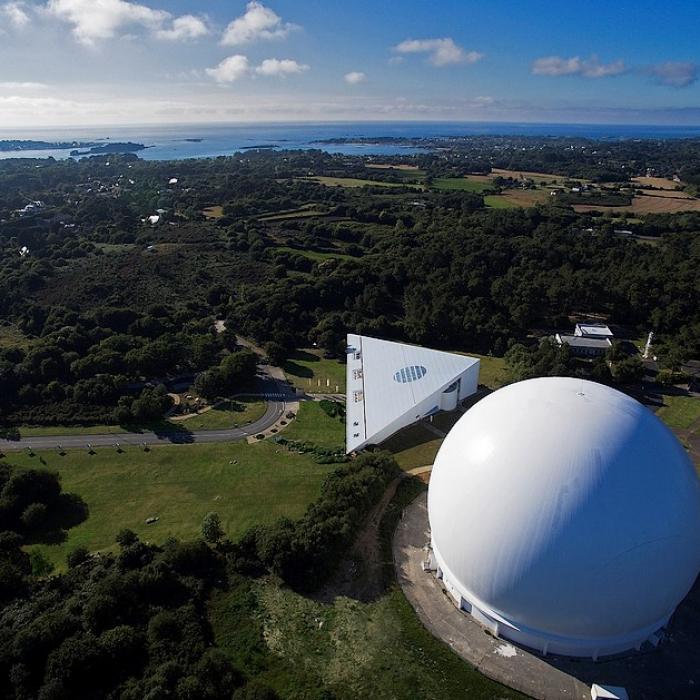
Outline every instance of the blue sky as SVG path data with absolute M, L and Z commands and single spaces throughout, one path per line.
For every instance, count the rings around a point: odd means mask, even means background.
M 0 128 L 168 122 L 410 120 L 433 121 L 546 121 L 580 123 L 700 124 L 699 53 L 694 29 L 700 26 L 700 2 L 666 3 L 640 1 L 553 3 L 537 0 L 446 1 L 410 0 L 265 0 L 261 2 L 194 0 L 0 0 Z

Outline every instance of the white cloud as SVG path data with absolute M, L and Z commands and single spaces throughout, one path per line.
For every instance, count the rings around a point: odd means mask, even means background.
M 27 26 L 30 22 L 30 18 L 26 10 L 26 3 L 19 1 L 15 2 L 10 2 L 0 5 L 0 15 L 4 16 L 10 24 L 12 26 L 17 29 L 21 29 Z
M 225 30 L 221 43 L 226 46 L 234 46 L 253 42 L 262 39 L 278 39 L 285 38 L 291 31 L 298 29 L 297 25 L 286 23 L 272 10 L 266 7 L 260 2 L 254 0 L 247 4 L 245 13 L 231 22 Z
M 309 66 L 290 59 L 278 59 L 272 58 L 263 60 L 261 64 L 255 68 L 255 72 L 260 75 L 271 77 L 285 77 L 289 75 L 298 75 L 308 70 Z
M 48 88 L 48 85 L 38 82 L 23 82 L 5 81 L 0 83 L 0 89 L 9 90 L 42 90 Z
M 663 63 L 649 67 L 647 71 L 654 79 L 657 83 L 673 87 L 680 88 L 687 87 L 698 81 L 698 65 L 693 62 L 682 62 L 668 61 Z
M 136 27 L 144 28 L 157 38 L 167 40 L 180 40 L 198 38 L 209 32 L 202 19 L 191 15 L 186 15 L 174 18 L 169 12 L 126 0 L 48 0 L 45 10 L 49 15 L 72 25 L 72 32 L 77 41 L 92 47 L 97 41 L 114 38 L 126 29 Z
M 157 30 L 155 34 L 156 38 L 160 39 L 173 41 L 193 39 L 199 38 L 208 34 L 209 30 L 204 20 L 193 15 L 185 15 L 174 19 L 170 28 Z
M 246 56 L 237 54 L 229 57 L 220 62 L 215 68 L 210 68 L 206 69 L 206 73 L 215 80 L 220 83 L 231 83 L 247 75 L 249 71 L 249 63 Z
M 357 71 L 353 71 L 345 74 L 344 79 L 347 84 L 353 85 L 365 82 L 366 78 L 366 73 Z
M 624 62 L 620 60 L 605 64 L 600 62 L 597 56 L 593 55 L 588 59 L 582 59 L 577 56 L 568 59 L 557 56 L 542 57 L 534 61 L 531 72 L 536 75 L 540 75 L 557 77 L 574 75 L 589 78 L 598 78 L 616 76 L 627 72 L 628 68 Z
M 436 66 L 442 66 L 461 63 L 472 64 L 482 59 L 484 55 L 476 51 L 466 51 L 454 42 L 453 38 L 439 38 L 418 40 L 410 39 L 403 41 L 394 47 L 394 51 L 399 54 L 427 53 L 429 62 Z

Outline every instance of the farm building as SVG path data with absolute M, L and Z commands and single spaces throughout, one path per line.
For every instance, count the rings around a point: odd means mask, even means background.
M 348 453 L 359 450 L 368 445 L 382 442 L 400 429 L 441 410 L 454 410 L 460 401 L 476 392 L 478 383 L 479 360 L 471 357 L 357 335 L 349 334 L 347 338 L 347 388 L 346 449 Z
M 428 506 L 432 546 L 428 568 L 435 570 L 456 603 L 494 634 L 547 654 L 595 658 L 640 648 L 646 642 L 656 644 L 675 609 L 687 594 L 700 571 L 700 482 L 683 447 L 657 417 L 633 399 L 607 386 L 572 378 L 540 378 L 517 383 L 498 390 L 472 407 L 449 432 L 436 458 L 429 487 Z

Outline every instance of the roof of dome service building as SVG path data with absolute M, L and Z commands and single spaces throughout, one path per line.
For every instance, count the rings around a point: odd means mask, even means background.
M 446 587 L 460 604 L 500 636 L 547 653 L 596 658 L 637 648 L 662 628 L 690 589 L 700 569 L 700 485 L 692 463 L 675 437 L 650 411 L 631 398 L 604 385 L 571 378 L 539 378 L 517 383 L 496 391 L 472 407 L 451 430 L 437 455 L 429 487 L 428 506 L 434 560 Z
M 362 448 L 369 444 L 378 444 L 403 427 L 441 410 L 456 409 L 457 402 L 476 392 L 478 383 L 479 359 L 402 343 L 349 334 L 347 338 L 347 389 L 346 448 L 348 453 Z

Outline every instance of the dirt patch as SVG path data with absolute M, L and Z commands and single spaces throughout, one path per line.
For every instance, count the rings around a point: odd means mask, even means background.
M 415 165 L 407 164 L 388 164 L 373 163 L 369 164 L 365 164 L 367 168 L 378 169 L 392 169 L 410 171 L 415 171 L 419 170 L 419 166 Z
M 378 599 L 384 592 L 381 580 L 382 563 L 379 529 L 384 512 L 393 498 L 403 474 L 390 483 L 381 499 L 370 513 L 348 556 L 341 563 L 334 578 L 313 597 L 321 602 L 330 602 L 339 596 L 351 598 L 364 602 L 370 602 Z
M 636 177 L 632 178 L 632 182 L 644 186 L 657 188 L 663 190 L 672 191 L 683 185 L 667 178 L 653 177 Z
M 657 213 L 675 213 L 687 211 L 700 211 L 700 200 L 683 197 L 661 196 L 642 195 L 634 197 L 632 204 L 628 206 L 610 207 L 595 205 L 574 205 L 575 212 L 584 213 L 594 211 L 630 212 L 638 214 Z

